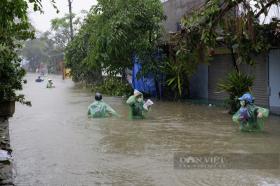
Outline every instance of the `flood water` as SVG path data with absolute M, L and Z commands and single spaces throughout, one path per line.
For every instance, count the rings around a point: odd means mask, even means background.
M 103 97 L 105 101 L 121 114 L 121 118 L 87 119 L 87 107 L 93 100 L 93 94 L 77 87 L 69 80 L 62 81 L 60 76 L 52 76 L 57 87 L 53 89 L 46 89 L 46 82 L 40 83 L 35 83 L 36 75 L 27 75 L 28 84 L 23 86 L 27 99 L 32 100 L 32 108 L 17 104 L 15 116 L 10 119 L 10 135 L 13 151 L 15 171 L 15 184 L 21 186 L 31 185 L 38 186 L 42 185 L 59 186 L 78 186 L 105 185 L 128 186 L 132 185 L 147 186 L 154 185 L 158 186 L 209 185 L 217 186 L 232 185 L 280 185 L 280 169 L 265 169 L 249 170 L 227 169 L 175 169 L 173 163 L 174 154 L 178 152 L 193 153 L 280 153 L 280 118 L 276 116 L 271 116 L 266 123 L 264 133 L 240 133 L 237 127 L 232 124 L 231 117 L 222 108 L 173 102 L 156 102 L 151 111 L 145 120 L 128 120 L 128 108 L 123 98 L 117 97 Z

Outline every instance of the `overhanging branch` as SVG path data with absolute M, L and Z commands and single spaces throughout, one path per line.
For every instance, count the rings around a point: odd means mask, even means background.
M 263 7 L 261 9 L 255 16 L 255 18 L 257 18 L 262 14 L 271 6 L 274 4 L 280 3 L 280 0 L 272 0 L 270 1 Z

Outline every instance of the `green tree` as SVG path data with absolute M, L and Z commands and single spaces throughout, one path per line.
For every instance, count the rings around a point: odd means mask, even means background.
M 99 81 L 102 79 L 101 72 L 104 71 L 113 76 L 119 73 L 123 74 L 124 70 L 133 66 L 131 61 L 134 54 L 136 54 L 145 60 L 153 51 L 155 49 L 161 35 L 161 23 L 164 18 L 162 5 L 159 0 L 114 0 L 99 0 L 97 5 L 92 8 L 79 31 L 75 36 L 72 42 L 69 43 L 66 49 L 66 60 L 67 66 L 71 68 L 72 76 L 78 81 L 85 80 L 88 82 Z
M 88 15 L 88 21 L 85 22 L 83 26 L 84 30 L 89 29 L 92 31 L 87 34 L 88 41 L 86 55 L 82 62 L 93 68 L 101 68 L 111 74 L 122 73 L 125 68 L 132 66 L 131 61 L 133 54 L 142 55 L 151 51 L 154 47 L 159 38 L 161 30 L 160 24 L 164 18 L 161 2 L 158 0 L 128 0 L 130 1 L 124 0 L 99 0 L 97 5 L 92 9 Z M 69 65 L 72 62 L 68 61 Z
M 131 67 L 131 58 L 133 54 L 136 54 L 143 58 L 144 58 L 146 54 L 151 52 L 155 47 L 161 35 L 161 29 L 160 25 L 164 18 L 162 3 L 158 0 L 131 0 L 127 1 L 123 0 L 112 1 L 108 0 L 100 0 L 99 3 L 95 9 L 96 13 L 100 15 L 97 20 L 99 27 L 97 31 L 97 37 L 95 37 L 90 41 L 97 46 L 93 50 L 92 54 L 96 53 L 95 57 L 99 58 L 100 61 L 104 62 L 105 66 L 114 71 L 121 72 L 124 68 Z M 98 36 L 102 38 L 100 40 Z
M 6 101 L 12 101 L 14 100 L 26 103 L 22 95 L 16 95 L 15 90 L 22 90 L 22 79 L 25 73 L 25 72 L 20 66 L 20 62 L 21 60 L 18 55 L 18 50 L 22 45 L 22 41 L 29 39 L 34 37 L 34 32 L 31 28 L 28 18 L 27 14 L 28 6 L 33 6 L 33 11 L 42 11 L 41 0 L 12 0 L 14 1 L 6 0 L 2 0 L 0 3 L 0 68 L 0 103 Z M 54 3 L 53 0 L 50 1 Z
M 171 95 L 174 99 L 179 99 L 186 98 L 190 95 L 189 89 L 190 83 L 190 79 L 196 71 L 198 64 L 205 63 L 209 62 L 209 56 L 208 56 L 204 47 L 202 43 L 198 42 L 200 38 L 200 34 L 196 32 L 191 32 L 186 35 L 185 32 L 182 32 L 171 36 L 171 38 L 173 45 L 169 51 L 169 55 L 167 59 L 167 62 L 162 65 L 162 70 L 166 75 L 166 80 L 167 86 L 172 89 L 170 90 L 175 94 Z
M 62 18 L 56 18 L 51 20 L 51 28 L 53 36 L 53 39 L 58 47 L 64 50 L 67 45 L 71 40 L 70 18 L 70 16 L 69 14 L 65 14 Z M 73 33 L 75 34 L 77 31 L 80 25 L 80 19 L 82 18 L 75 16 L 77 15 L 72 14 L 73 24 Z
M 49 61 L 49 57 L 48 50 L 50 46 L 48 46 L 48 43 L 42 38 L 37 38 L 35 39 L 26 41 L 21 52 L 22 57 L 29 61 L 29 70 L 33 72 L 35 72 L 35 71 L 41 63 L 46 63 Z
M 54 57 L 59 55 L 62 56 L 63 54 L 63 50 L 55 44 L 55 42 L 51 36 L 51 33 L 47 31 L 47 32 L 42 33 L 38 33 L 36 34 L 41 36 L 40 37 L 33 39 L 25 41 L 25 42 L 22 49 L 20 55 L 24 58 L 29 62 L 28 65 L 28 71 L 35 72 L 36 69 L 42 64 L 43 64 L 47 65 L 50 73 L 58 73 L 59 69 L 59 64 L 58 64 L 60 61 L 54 59 Z
M 94 32 L 95 32 L 96 16 L 95 14 L 88 14 L 88 15 L 80 29 L 73 39 L 67 46 L 65 52 L 65 58 L 67 67 L 71 68 L 71 71 L 73 79 L 75 82 L 84 81 L 88 83 L 94 83 L 101 80 L 101 67 L 96 65 L 95 63 L 86 63 L 85 57 L 86 58 L 87 58 L 90 46 L 89 39 Z

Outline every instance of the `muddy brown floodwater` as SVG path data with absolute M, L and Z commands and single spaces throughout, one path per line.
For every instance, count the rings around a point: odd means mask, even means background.
M 15 171 L 15 184 L 19 186 L 34 185 L 66 186 L 117 185 L 121 186 L 134 185 L 145 186 L 156 185 L 161 186 L 182 185 L 188 185 L 192 186 L 201 185 L 225 186 L 234 185 L 280 185 L 280 169 L 255 169 L 251 170 L 225 169 L 174 169 L 173 160 L 174 154 L 178 152 L 193 153 L 280 153 L 280 118 L 276 116 L 271 116 L 266 123 L 264 133 L 241 133 L 233 124 L 229 115 L 221 108 L 173 102 L 156 102 L 148 116 L 145 120 L 128 120 L 128 108 L 123 99 L 116 97 L 104 97 L 104 100 L 122 115 L 120 118 L 94 119 L 88 119 L 86 114 L 88 105 L 93 101 L 93 95 L 86 90 L 78 88 L 69 80 L 62 81 L 60 76 L 52 76 L 56 89 L 46 89 L 46 82 L 40 83 L 35 83 L 36 75 L 27 74 L 28 83 L 23 91 L 32 102 L 33 106 L 29 107 L 17 104 L 15 116 L 10 120 L 10 134 L 13 151 Z

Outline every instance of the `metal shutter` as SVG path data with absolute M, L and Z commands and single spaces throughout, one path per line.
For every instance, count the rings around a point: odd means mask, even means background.
M 210 62 L 208 70 L 208 99 L 211 100 L 223 100 L 227 98 L 228 96 L 228 94 L 223 92 L 219 92 L 217 85 L 220 81 L 226 77 L 229 72 L 233 69 L 233 66 L 231 62 L 231 56 L 227 54 L 222 54 L 224 55 L 216 55 L 212 58 L 215 58 Z
M 255 78 L 254 84 L 252 88 L 252 91 L 256 101 L 255 103 L 258 105 L 267 106 L 269 105 L 269 99 L 267 87 L 268 87 L 268 78 L 267 59 L 267 55 L 263 54 L 255 57 L 256 65 L 252 67 L 248 65 L 241 65 L 241 71 L 249 74 L 254 76 Z M 218 91 L 217 84 L 219 82 L 227 76 L 227 73 L 233 70 L 232 60 L 231 55 L 227 54 L 221 55 L 216 55 L 210 63 L 208 71 L 209 76 L 208 79 L 208 98 L 211 100 L 222 100 L 228 97 L 228 93 L 223 93 Z
M 243 65 L 241 68 L 242 71 L 249 74 L 254 76 L 255 78 L 254 84 L 252 88 L 252 93 L 256 100 L 255 103 L 258 105 L 264 106 L 268 106 L 269 104 L 268 85 L 268 70 L 267 55 L 263 54 L 258 56 L 257 56 L 253 59 L 256 61 L 256 65 L 253 67 L 251 67 L 247 65 Z

